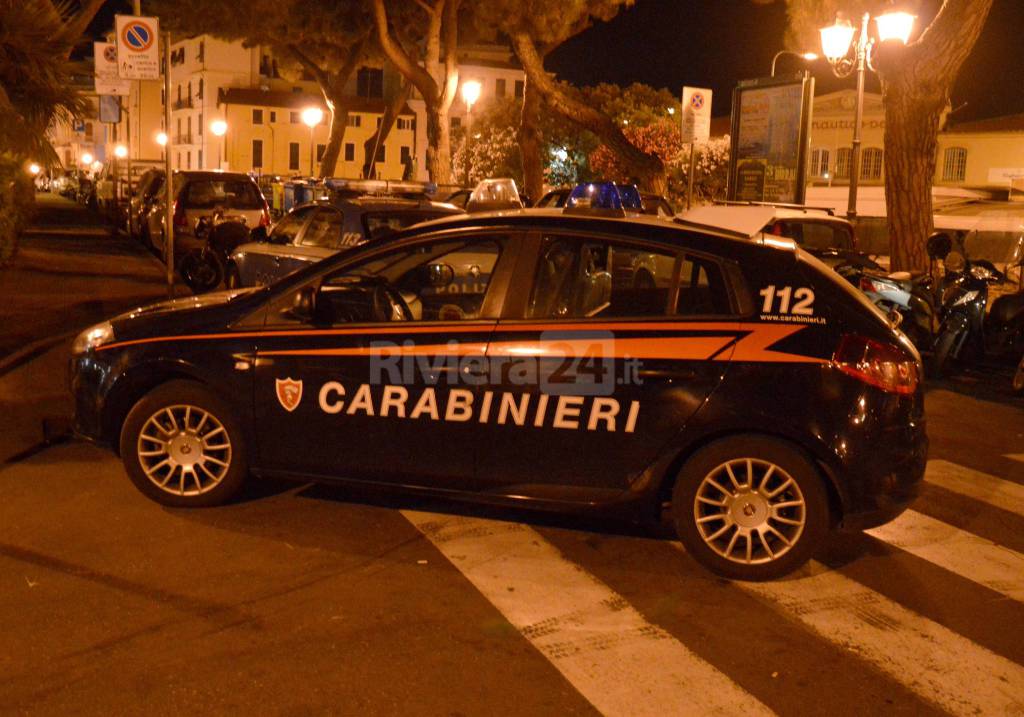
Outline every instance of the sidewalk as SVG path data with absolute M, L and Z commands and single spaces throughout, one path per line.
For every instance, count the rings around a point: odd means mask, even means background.
M 142 247 L 104 225 L 102 218 L 71 201 L 52 194 L 40 194 L 37 199 L 39 210 L 32 230 L 23 236 L 13 265 L 0 271 L 0 371 L 12 355 L 52 338 L 80 330 L 109 316 L 140 304 L 163 298 L 166 294 L 164 265 Z

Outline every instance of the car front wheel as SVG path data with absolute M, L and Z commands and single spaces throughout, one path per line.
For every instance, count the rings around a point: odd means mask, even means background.
M 684 464 L 673 490 L 672 510 L 678 534 L 687 551 L 700 563 L 717 574 L 730 579 L 759 581 L 773 579 L 788 574 L 808 561 L 822 544 L 829 530 L 829 505 L 822 478 L 812 464 L 801 452 L 782 441 L 766 437 L 747 435 L 719 440 L 698 451 Z
M 120 437 L 120 449 L 123 463 L 130 478 L 139 490 L 158 503 L 178 507 L 194 507 L 218 505 L 230 500 L 240 489 L 247 473 L 244 440 L 239 424 L 226 403 L 199 384 L 191 381 L 177 380 L 159 386 L 137 402 L 126 418 Z

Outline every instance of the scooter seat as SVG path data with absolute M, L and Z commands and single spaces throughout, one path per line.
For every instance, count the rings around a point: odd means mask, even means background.
M 1024 322 L 1024 292 L 1004 295 L 997 298 L 992 302 L 989 320 L 1001 325 L 1006 325 L 1016 320 Z

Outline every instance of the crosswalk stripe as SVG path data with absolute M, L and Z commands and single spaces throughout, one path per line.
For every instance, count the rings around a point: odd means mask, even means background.
M 710 714 L 714 715 L 773 714 L 767 707 L 664 630 L 648 623 L 624 598 L 560 554 L 558 550 L 527 525 L 404 510 L 402 514 L 429 539 L 462 574 L 529 640 L 593 706 L 606 715 Z
M 1019 687 L 1024 684 L 1023 668 L 952 631 L 903 607 L 880 594 L 818 563 L 813 563 L 802 571 L 803 576 L 767 583 L 736 583 L 743 589 L 777 605 L 822 637 L 865 659 L 896 680 L 952 715 L 1024 714 L 1024 700 Z
M 951 491 L 1024 517 L 1024 486 L 964 467 L 960 465 L 942 460 L 929 460 L 927 466 L 925 478 L 927 482 Z
M 893 522 L 867 531 L 870 535 L 967 579 L 1019 601 L 1024 601 L 1024 555 L 936 519 L 909 509 Z

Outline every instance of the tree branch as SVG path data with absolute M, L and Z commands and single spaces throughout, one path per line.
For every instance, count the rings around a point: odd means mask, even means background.
M 329 74 L 322 68 L 318 65 L 294 44 L 289 44 L 285 46 L 288 52 L 308 71 L 312 74 L 320 86 L 326 97 L 326 91 L 332 84 Z
M 414 62 L 397 41 L 391 36 L 388 26 L 387 12 L 383 0 L 371 0 L 375 24 L 377 30 L 378 40 L 384 53 L 404 77 L 411 81 L 424 97 L 427 102 L 437 98 L 438 94 L 437 84 L 428 72 Z
M 63 29 L 54 40 L 56 42 L 65 41 L 73 46 L 85 32 L 88 26 L 106 0 L 84 0 L 81 8 L 77 14 L 66 22 Z

